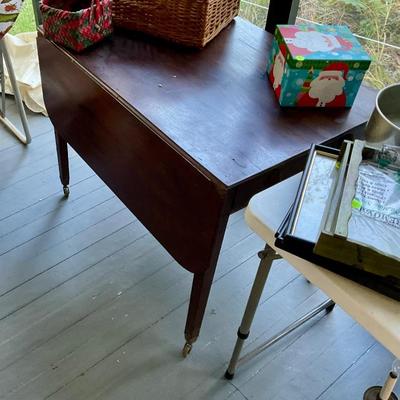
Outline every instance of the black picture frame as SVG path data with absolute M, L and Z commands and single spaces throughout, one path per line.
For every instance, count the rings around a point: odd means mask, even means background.
M 314 247 L 316 243 L 299 237 L 292 233 L 296 219 L 296 215 L 299 211 L 304 192 L 315 152 L 322 151 L 330 153 L 339 156 L 339 150 L 337 149 L 319 145 L 313 145 L 310 150 L 309 155 L 299 186 L 294 202 L 277 231 L 275 235 L 275 246 L 315 264 L 330 271 L 338 274 L 396 300 L 400 301 L 400 292 L 398 284 L 390 278 L 384 278 L 363 270 L 318 255 L 313 252 Z

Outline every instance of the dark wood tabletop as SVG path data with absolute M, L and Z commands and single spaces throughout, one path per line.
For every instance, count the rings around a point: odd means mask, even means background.
M 281 108 L 275 99 L 266 75 L 267 55 L 271 45 L 272 35 L 243 20 L 238 19 L 203 50 L 192 50 L 179 47 L 166 46 L 163 42 L 150 40 L 146 37 L 138 38 L 134 35 L 118 34 L 107 44 L 76 57 L 77 61 L 162 132 L 166 140 L 170 140 L 183 150 L 209 173 L 228 186 L 234 185 L 282 162 L 308 148 L 311 142 L 323 142 L 363 121 L 372 107 L 371 99 L 376 95 L 363 86 L 354 108 L 349 110 L 339 109 L 297 109 Z
M 352 109 L 285 109 L 278 105 L 265 74 L 267 58 L 272 38 L 270 34 L 239 18 L 202 50 L 183 48 L 135 33 L 115 32 L 112 37 L 79 55 L 62 49 L 40 36 L 38 44 L 45 100 L 50 117 L 55 127 L 60 161 L 60 175 L 64 186 L 69 182 L 66 143 L 70 144 L 119 197 L 181 265 L 195 274 L 186 328 L 186 338 L 191 344 L 198 335 L 229 214 L 245 206 L 253 194 L 303 169 L 306 152 L 312 143 L 339 143 L 349 134 L 359 135 L 374 105 L 375 91 L 362 86 Z

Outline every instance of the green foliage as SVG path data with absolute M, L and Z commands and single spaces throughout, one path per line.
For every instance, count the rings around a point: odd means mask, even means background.
M 25 0 L 23 4 L 22 8 L 18 17 L 10 32 L 12 34 L 16 34 L 22 32 L 31 32 L 36 31 L 36 27 L 33 10 L 32 0 Z
M 400 80 L 400 50 L 382 44 L 387 43 L 400 47 L 400 0 L 329 0 L 325 2 L 322 0 L 302 0 L 299 16 L 308 19 L 323 23 L 332 24 L 336 23 L 348 25 L 353 32 L 364 37 L 373 39 L 381 43 L 359 39 L 374 60 L 366 77 L 366 81 L 373 86 L 379 88 Z M 327 6 L 330 12 L 326 12 Z
M 303 19 L 325 24 L 344 24 L 349 26 L 353 33 L 372 39 L 381 43 L 360 39 L 360 41 L 374 60 L 366 77 L 366 82 L 375 87 L 379 88 L 395 82 L 400 82 L 400 50 L 381 44 L 386 43 L 400 47 L 400 0 L 300 0 L 299 21 L 303 23 Z M 261 27 L 265 26 L 266 10 L 248 2 L 266 5 L 266 0 L 246 0 L 241 3 L 241 15 Z
M 347 5 L 350 5 L 356 8 L 361 9 L 363 8 L 363 4 L 362 0 L 339 0 L 342 2 Z

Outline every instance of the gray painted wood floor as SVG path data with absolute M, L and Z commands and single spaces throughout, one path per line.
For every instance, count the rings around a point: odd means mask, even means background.
M 392 356 L 338 307 L 330 315 L 321 315 L 238 371 L 231 383 L 222 378 L 235 340 L 235 335 L 258 263 L 256 253 L 263 244 L 245 225 L 242 212 L 235 213 L 230 219 L 201 335 L 188 359 L 182 359 L 180 353 L 192 276 L 180 267 L 77 155 L 71 151 L 71 197 L 64 201 L 59 182 L 52 127 L 48 119 L 38 115 L 28 114 L 34 139 L 30 147 L 24 147 L 1 128 L 0 137 L 0 398 L 9 400 L 80 399 L 116 400 L 127 399 L 226 399 L 361 400 L 363 391 L 369 386 L 382 383 L 392 362 Z M 274 266 L 248 342 L 249 348 L 259 343 L 320 301 L 324 296 L 284 262 L 278 261 Z M 15 106 L 9 110 L 15 114 Z

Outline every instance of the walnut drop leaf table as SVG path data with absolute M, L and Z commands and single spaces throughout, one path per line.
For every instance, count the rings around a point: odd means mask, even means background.
M 271 45 L 271 35 L 243 20 L 238 18 L 203 50 L 183 48 L 133 33 L 117 32 L 109 39 L 79 55 L 63 49 L 39 35 L 38 46 L 45 102 L 55 130 L 61 180 L 67 195 L 69 180 L 67 143 L 76 151 L 182 266 L 194 274 L 186 325 L 184 354 L 188 353 L 199 333 L 229 215 L 246 206 L 252 195 L 300 171 L 311 143 L 339 144 L 345 137 L 360 136 L 374 104 L 375 91 L 362 86 L 352 109 L 281 109 L 274 98 L 265 74 L 267 56 Z

